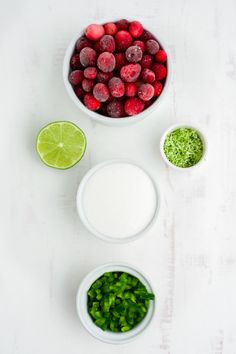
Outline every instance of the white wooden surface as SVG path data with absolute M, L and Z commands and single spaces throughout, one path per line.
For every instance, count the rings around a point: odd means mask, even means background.
M 1 0 L 0 78 L 1 144 L 1 211 L 0 282 L 0 354 L 93 354 L 158 354 L 236 354 L 236 288 L 235 284 L 236 264 L 236 233 L 235 229 L 236 201 L 236 44 L 235 0 L 172 0 L 66 1 L 47 0 L 35 1 Z M 116 129 L 93 123 L 82 112 L 78 111 L 65 92 L 61 74 L 63 55 L 70 38 L 82 27 L 103 18 L 109 20 L 125 17 L 141 20 L 164 39 L 170 49 L 173 63 L 173 80 L 166 98 L 158 110 L 139 125 Z M 158 223 L 146 238 L 127 245 L 111 245 L 92 238 L 80 223 L 75 210 L 75 195 L 79 182 L 87 170 L 96 163 L 115 157 L 131 158 L 142 164 L 151 172 L 158 183 L 162 194 L 162 205 Z M 154 282 L 157 296 L 157 314 L 149 330 L 135 342 L 118 347 L 97 342 L 83 328 L 75 313 L 75 297 L 77 286 L 84 275 L 95 266 L 111 260 L 127 261 L 142 268 Z M 73 169 L 63 172 L 43 167 L 34 150 L 35 136 L 44 124 L 57 119 L 67 119 L 75 122 L 84 130 L 88 138 L 88 150 L 82 162 Z M 198 124 L 208 136 L 209 150 L 207 163 L 195 170 L 182 173 L 166 167 L 161 159 L 158 147 L 160 136 L 166 127 L 182 121 Z

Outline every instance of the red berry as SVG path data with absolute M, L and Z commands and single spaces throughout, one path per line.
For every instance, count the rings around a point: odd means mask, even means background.
M 116 53 L 115 56 L 116 63 L 115 68 L 116 69 L 118 70 L 122 68 L 121 67 L 127 64 L 127 61 L 124 53 Z
M 131 47 L 127 48 L 126 53 L 125 51 L 126 59 L 130 62 L 137 62 L 141 60 L 142 58 L 142 51 L 139 46 L 129 46 Z
M 125 112 L 130 116 L 131 116 L 135 115 L 139 113 L 143 110 L 145 105 L 144 102 L 139 99 L 140 98 L 129 98 L 125 103 Z
M 148 68 L 150 67 L 152 63 L 152 59 L 151 55 L 145 54 L 147 55 L 143 55 L 143 57 L 141 61 L 141 66 L 144 68 Z
M 117 77 L 114 77 L 109 80 L 108 84 L 110 91 L 111 95 L 114 97 L 118 98 L 123 96 L 125 92 L 125 86 L 121 79 Z
M 92 43 L 86 38 L 84 37 L 82 37 L 78 39 L 76 43 L 76 49 L 79 53 L 83 48 L 88 47 L 92 47 Z
M 97 41 L 98 40 L 103 36 L 105 32 L 103 26 L 98 24 L 92 24 L 88 26 L 85 31 L 85 34 L 87 38 L 93 41 Z
M 94 84 L 94 80 L 88 79 L 84 79 L 82 82 L 82 86 L 83 90 L 87 92 L 91 92 L 93 89 Z
M 70 64 L 72 69 L 73 69 L 73 70 L 82 68 L 82 66 L 80 62 L 80 56 L 77 52 L 77 54 L 73 55 L 71 58 Z
M 85 67 L 84 74 L 85 78 L 91 79 L 95 79 L 97 75 L 97 69 L 94 67 L 87 67 L 86 69 Z
M 139 47 L 140 47 L 140 48 L 144 54 L 145 49 L 145 45 L 143 41 L 137 40 L 133 42 L 133 45 L 135 45 Z
M 96 64 L 97 56 L 95 50 L 89 47 L 86 47 L 82 49 L 80 53 L 80 61 L 81 63 L 84 67 L 93 66 Z
M 133 97 L 135 96 L 137 92 L 137 88 L 136 84 L 131 82 L 132 83 L 125 83 L 125 95 L 128 97 Z
M 141 70 L 141 68 L 140 64 L 130 64 L 126 65 L 121 68 L 120 75 L 123 81 L 128 82 L 135 82 L 138 78 L 140 74 Z
M 138 96 L 144 101 L 149 101 L 154 95 L 154 88 L 151 84 L 147 83 L 145 84 L 143 84 L 139 87 L 138 92 Z
M 100 50 L 103 52 L 111 52 L 111 53 L 115 51 L 115 42 L 114 38 L 110 35 L 104 35 L 100 40 Z
M 93 90 L 93 94 L 96 99 L 101 102 L 106 102 L 109 97 L 109 91 L 106 85 L 102 83 L 98 83 L 94 86 Z
M 79 85 L 82 81 L 84 77 L 83 72 L 82 70 L 74 70 L 76 71 L 72 71 L 69 76 L 69 80 L 72 85 Z
M 115 58 L 113 54 L 108 52 L 104 52 L 100 54 L 97 61 L 97 65 L 100 70 L 104 72 L 111 72 L 114 70 L 115 66 Z
M 166 62 L 167 58 L 167 55 L 165 51 L 164 50 L 160 50 L 156 53 L 155 57 L 156 61 L 161 62 L 159 63 L 163 63 Z
M 153 83 L 155 80 L 155 73 L 151 70 L 147 68 L 146 68 L 142 70 L 141 76 L 142 80 L 146 83 Z
M 149 32 L 150 31 L 144 30 L 140 38 L 141 40 L 145 42 L 150 39 L 153 39 L 153 35 Z
M 81 99 L 84 97 L 85 91 L 81 88 L 83 87 L 77 86 L 76 86 L 74 90 L 77 97 Z
M 105 83 L 114 75 L 111 72 L 107 73 L 105 73 L 101 71 L 99 71 L 97 75 L 97 81 L 101 83 Z
M 95 42 L 93 47 L 94 49 L 97 53 L 102 51 L 100 45 L 100 40 Z
M 156 78 L 156 80 L 160 80 L 164 79 L 167 75 L 167 68 L 162 64 L 161 64 L 156 63 L 152 65 L 152 70 L 154 71 Z
M 112 117 L 113 118 L 119 118 L 124 116 L 124 107 L 122 102 L 117 100 L 112 100 L 107 106 L 107 112 L 108 116 Z
M 84 99 L 84 103 L 87 108 L 93 111 L 95 111 L 99 109 L 101 104 L 92 94 L 88 93 L 86 95 L 85 93 Z
M 119 30 L 115 36 L 115 38 L 117 45 L 117 49 L 123 51 L 127 49 L 132 43 L 132 38 L 129 32 L 124 30 L 121 30 L 120 32 Z
M 162 91 L 163 87 L 162 83 L 160 81 L 156 81 L 152 84 L 154 88 L 154 95 L 155 97 L 160 95 Z
M 151 39 L 147 41 L 146 44 L 146 49 L 149 54 L 153 54 L 153 55 L 157 53 L 159 51 L 160 47 L 158 43 L 158 42 L 153 39 Z
M 143 32 L 143 27 L 141 23 L 137 21 L 134 21 L 130 23 L 129 27 L 129 31 L 131 35 L 135 38 L 139 38 L 142 34 Z
M 122 19 L 118 21 L 117 20 L 116 25 L 118 30 L 127 30 L 129 26 L 129 24 L 128 20 L 124 19 Z
M 105 103 L 101 103 L 101 104 L 100 108 L 98 112 L 103 115 L 106 116 L 108 116 L 107 109 L 107 102 Z
M 117 32 L 118 31 L 117 26 L 113 23 L 108 23 L 104 25 L 105 34 L 114 36 Z
M 145 109 L 151 106 L 153 102 L 153 99 L 152 99 L 148 101 L 143 102 L 145 103 Z

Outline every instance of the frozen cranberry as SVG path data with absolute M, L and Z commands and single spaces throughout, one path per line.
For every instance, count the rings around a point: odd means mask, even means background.
M 148 53 L 154 55 L 159 51 L 160 47 L 157 41 L 153 40 L 155 39 L 151 39 L 147 41 L 146 44 L 146 49 Z
M 82 87 L 85 92 L 91 92 L 93 90 L 94 82 L 93 80 L 89 79 L 84 79 L 82 82 Z
M 110 35 L 104 35 L 100 40 L 100 50 L 103 52 L 111 52 L 111 53 L 115 51 L 115 42 L 114 38 Z
M 92 94 L 88 93 L 86 95 L 85 93 L 84 99 L 84 103 L 87 108 L 93 111 L 95 111 L 99 109 L 101 104 Z
M 86 47 L 82 49 L 80 53 L 80 61 L 81 63 L 84 67 L 93 66 L 96 64 L 97 56 L 95 50 L 89 47 Z
M 143 41 L 137 40 L 133 42 L 133 45 L 140 47 L 140 48 L 144 54 L 145 49 L 145 45 Z
M 116 22 L 116 27 L 117 25 L 118 30 L 127 30 L 129 26 L 129 24 L 128 20 L 124 19 L 122 19 Z
M 101 83 L 105 83 L 113 76 L 112 72 L 107 73 L 100 71 L 99 71 L 97 75 L 97 81 Z
M 151 84 L 147 83 L 145 84 L 143 84 L 139 87 L 138 92 L 138 96 L 144 101 L 149 101 L 154 95 L 154 88 Z
M 125 83 L 125 95 L 128 97 L 133 97 L 135 96 L 137 92 L 137 88 L 136 84 L 131 82 L 132 83 Z
M 108 116 L 112 117 L 113 118 L 119 118 L 124 116 L 124 107 L 122 102 L 117 100 L 114 100 L 109 103 L 108 102 L 107 108 L 107 112 Z
M 83 72 L 82 70 L 74 70 L 76 71 L 72 71 L 69 76 L 69 80 L 72 85 L 79 85 L 82 81 L 84 77 Z
M 152 84 L 154 88 L 154 95 L 155 97 L 160 95 L 162 91 L 163 87 L 162 83 L 160 81 L 156 81 Z
M 151 55 L 145 54 L 147 55 L 143 55 L 141 62 L 141 66 L 144 68 L 150 68 L 150 67 L 152 63 L 152 59 Z
M 151 66 L 153 67 L 151 67 L 155 74 L 156 78 L 156 80 L 161 80 L 165 78 L 166 78 L 167 74 L 167 70 L 165 66 L 162 64 L 160 64 L 156 63 Z
M 85 78 L 90 79 L 95 79 L 97 75 L 97 69 L 94 67 L 87 67 L 86 69 L 85 67 L 84 74 Z
M 141 76 L 142 80 L 146 83 L 153 83 L 155 80 L 155 73 L 151 70 L 147 68 L 146 68 L 142 70 Z
M 105 116 L 108 116 L 107 109 L 107 102 L 105 103 L 101 103 L 100 109 L 99 109 L 98 113 L 99 113 Z
M 130 23 L 129 27 L 129 31 L 132 36 L 132 37 L 137 38 L 138 38 L 142 35 L 143 31 L 143 27 L 142 24 L 138 21 L 134 21 Z
M 123 51 L 127 49 L 132 43 L 132 38 L 129 32 L 124 30 L 121 30 L 120 32 L 119 30 L 115 36 L 116 43 L 117 45 L 117 49 L 121 51 Z
M 78 53 L 74 55 L 71 58 L 70 65 L 73 70 L 80 69 L 82 68 L 82 66 L 80 62 L 80 56 Z
M 115 56 L 116 63 L 115 68 L 116 69 L 118 70 L 122 68 L 121 67 L 127 64 L 127 61 L 124 53 L 116 53 Z
M 139 46 L 129 46 L 131 47 L 127 48 L 126 53 L 125 51 L 126 59 L 130 62 L 135 62 L 135 63 L 140 61 L 142 58 L 142 51 Z
M 121 68 L 120 75 L 123 81 L 128 82 L 135 82 L 138 78 L 140 74 L 141 70 L 141 68 L 140 64 L 130 64 L 126 65 Z
M 101 102 L 106 102 L 109 97 L 109 91 L 106 85 L 102 83 L 98 83 L 94 86 L 93 90 L 93 94 L 96 99 Z
M 118 98 L 123 96 L 125 92 L 125 86 L 121 79 L 117 77 L 114 77 L 109 80 L 108 84 L 110 91 L 111 95 L 114 97 Z
M 74 90 L 77 97 L 81 99 L 84 97 L 85 91 L 81 88 L 83 87 L 77 86 L 76 86 Z
M 76 43 L 76 49 L 79 53 L 83 48 L 88 47 L 92 47 L 92 43 L 86 38 L 84 37 L 82 37 L 78 39 Z
M 148 101 L 143 102 L 145 103 L 145 109 L 151 106 L 153 102 L 153 99 L 152 99 Z
M 97 65 L 100 70 L 104 72 L 111 72 L 114 70 L 115 66 L 115 58 L 113 54 L 108 52 L 104 52 L 100 54 L 97 61 Z
M 118 31 L 117 26 L 113 23 L 108 23 L 104 25 L 105 34 L 114 36 L 117 32 Z
M 85 31 L 85 34 L 87 38 L 93 41 L 96 41 L 100 39 L 104 34 L 105 33 L 104 28 L 102 25 L 96 24 L 92 24 L 88 26 Z
M 140 98 L 129 98 L 125 103 L 125 113 L 131 116 L 135 115 L 139 113 L 143 110 L 145 105 L 144 102 L 139 99 Z
M 93 47 L 96 52 L 98 53 L 102 51 L 101 48 L 100 44 L 100 40 L 95 42 Z
M 153 39 L 153 35 L 149 32 L 150 31 L 144 30 L 140 38 L 140 40 L 144 41 L 145 42 L 150 39 Z
M 166 62 L 167 58 L 167 55 L 165 51 L 164 50 L 160 50 L 156 53 L 155 57 L 156 61 L 161 62 L 159 63 L 163 63 Z

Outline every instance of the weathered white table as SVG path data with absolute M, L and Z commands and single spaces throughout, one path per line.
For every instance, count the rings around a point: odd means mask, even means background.
M 100 1 L 54 1 L 1 1 L 1 52 L 0 56 L 1 70 L 1 213 L 0 282 L 0 354 L 7 354 L 119 354 L 168 354 L 236 354 L 236 349 L 236 221 L 236 161 L 236 23 L 235 18 L 236 4 L 235 0 L 204 0 Z M 121 17 L 139 19 L 159 34 L 169 46 L 173 62 L 173 80 L 166 98 L 158 110 L 138 125 L 116 129 L 93 123 L 75 107 L 68 97 L 62 82 L 62 62 L 65 49 L 72 36 L 87 24 L 103 18 L 109 20 Z M 82 226 L 75 209 L 75 194 L 81 178 L 91 166 L 106 159 L 122 157 L 136 160 L 150 171 L 158 183 L 162 194 L 162 204 L 158 223 L 148 236 L 134 243 L 115 246 L 96 240 Z M 75 296 L 78 284 L 84 275 L 95 266 L 111 260 L 127 261 L 142 268 L 154 282 L 157 295 L 157 315 L 148 331 L 134 342 L 123 346 L 112 346 L 98 342 L 84 330 L 75 313 Z M 62 119 L 74 121 L 84 130 L 88 138 L 88 150 L 82 162 L 73 169 L 62 172 L 44 167 L 40 162 L 34 150 L 35 138 L 39 129 L 48 122 Z M 166 127 L 182 121 L 198 124 L 208 136 L 209 147 L 208 162 L 197 169 L 180 173 L 165 166 L 159 154 L 159 138 Z

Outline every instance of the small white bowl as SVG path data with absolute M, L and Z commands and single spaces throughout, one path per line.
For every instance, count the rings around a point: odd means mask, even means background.
M 108 160 L 96 165 L 89 170 L 84 176 L 80 183 L 78 188 L 76 200 L 77 210 L 79 216 L 83 224 L 90 233 L 99 238 L 106 241 L 113 243 L 126 243 L 137 239 L 145 235 L 151 228 L 155 223 L 157 219 L 160 206 L 160 195 L 159 190 L 157 184 L 147 171 L 139 165 L 133 162 L 123 159 L 114 159 L 112 160 Z M 104 167 L 113 164 L 117 163 L 125 163 L 133 165 L 141 169 L 149 178 L 152 183 L 155 190 L 156 198 L 156 208 L 153 217 L 150 221 L 145 228 L 136 234 L 130 236 L 124 237 L 111 237 L 113 236 L 103 234 L 97 230 L 89 221 L 84 210 L 83 201 L 83 194 L 86 184 L 90 177 L 94 175 L 98 170 Z
M 107 343 L 114 344 L 123 344 L 129 342 L 133 340 L 139 335 L 144 332 L 149 325 L 153 317 L 155 309 L 155 300 L 150 302 L 149 308 L 147 313 L 145 317 L 136 327 L 131 330 L 127 332 L 121 333 L 116 333 L 109 331 L 104 331 L 97 326 L 95 324 L 89 314 L 87 308 L 87 293 L 92 283 L 100 277 L 106 272 L 126 272 L 136 277 L 144 284 L 148 291 L 153 293 L 152 287 L 147 277 L 142 274 L 137 268 L 125 263 L 116 263 L 108 263 L 100 266 L 91 271 L 82 281 L 78 289 L 76 300 L 76 306 L 78 315 L 83 325 L 91 335 L 100 340 Z
M 199 129 L 198 127 L 188 124 L 175 124 L 177 125 L 173 125 L 166 130 L 163 134 L 160 141 L 160 149 L 161 155 L 166 164 L 177 170 L 181 170 L 183 171 L 191 169 L 200 165 L 206 159 L 207 147 L 207 143 L 206 138 L 203 134 Z M 168 159 L 164 151 L 164 145 L 167 135 L 176 130 L 180 128 L 189 128 L 195 130 L 198 134 L 202 141 L 203 145 L 203 151 L 202 158 L 194 165 L 189 167 L 183 168 L 176 166 L 168 160 Z
M 166 51 L 168 59 L 167 62 L 167 75 L 165 83 L 163 90 L 161 94 L 150 107 L 147 108 L 142 112 L 136 115 L 119 118 L 115 118 L 104 116 L 96 112 L 90 110 L 79 100 L 74 91 L 72 86 L 69 81 L 68 78 L 70 71 L 70 60 L 75 48 L 76 41 L 83 35 L 84 31 L 81 29 L 73 38 L 70 43 L 66 50 L 63 65 L 63 79 L 67 92 L 74 103 L 79 108 L 86 114 L 91 118 L 96 121 L 107 125 L 114 126 L 126 126 L 140 121 L 153 112 L 159 105 L 162 101 L 166 93 L 170 81 L 171 75 L 171 71 L 170 54 L 167 48 L 159 38 L 159 36 L 156 38 L 162 48 Z M 105 21 L 98 21 L 102 24 L 109 22 L 109 20 Z M 144 28 L 147 28 L 149 30 L 149 25 L 148 22 L 146 27 L 144 23 Z M 150 33 L 152 31 L 150 27 Z

